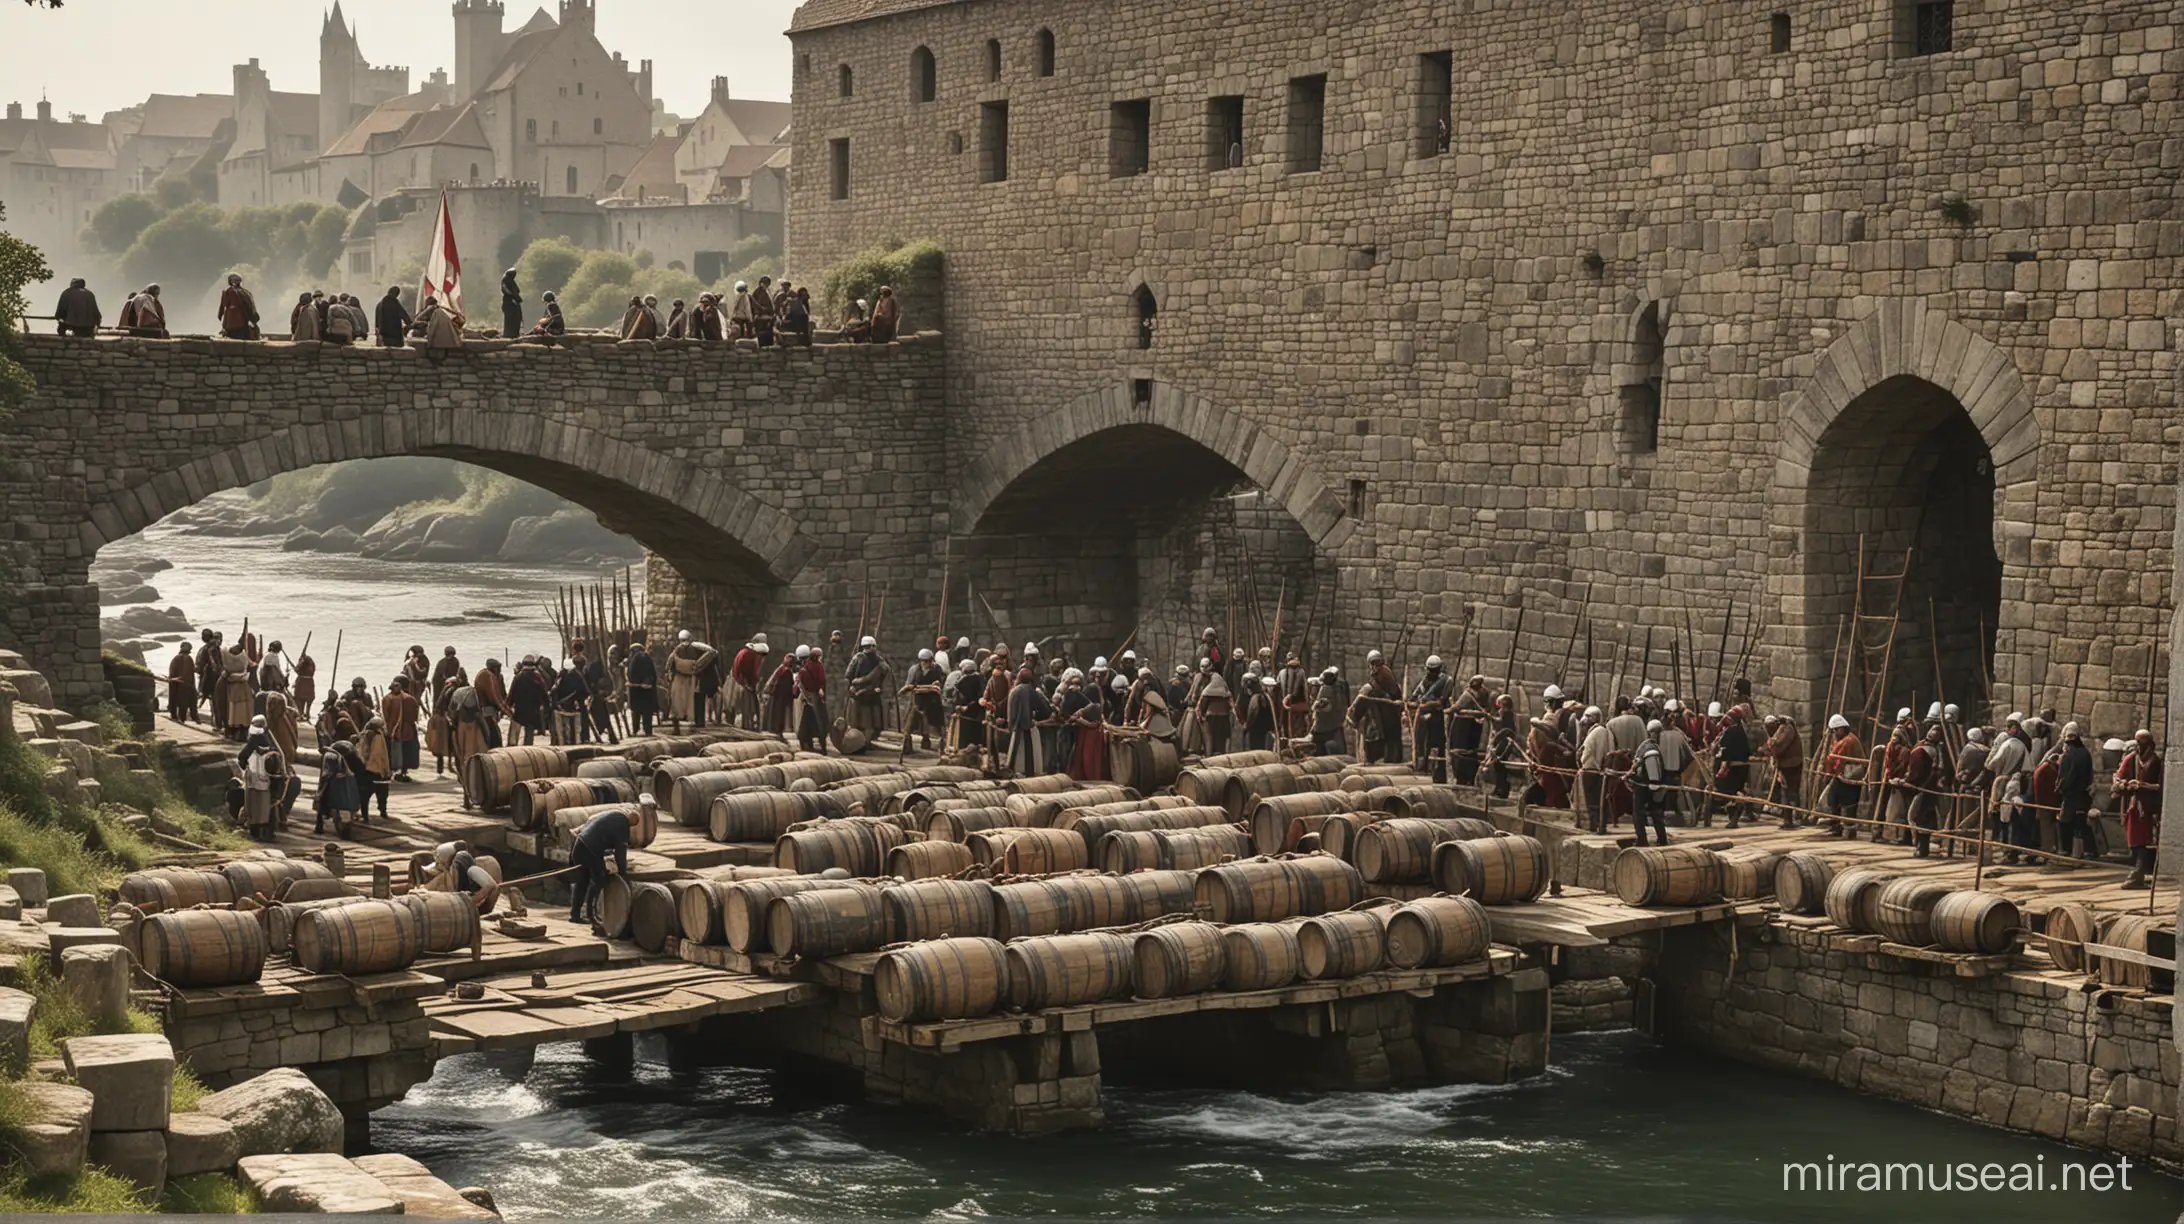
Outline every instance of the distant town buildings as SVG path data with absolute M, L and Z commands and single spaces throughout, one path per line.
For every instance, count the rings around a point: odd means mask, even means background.
M 409 67 L 372 65 L 337 0 L 321 28 L 317 93 L 277 91 L 257 58 L 234 67 L 232 94 L 156 95 L 92 124 L 81 115 L 58 121 L 42 100 L 31 119 L 13 102 L 0 126 L 0 190 L 12 232 L 53 249 L 69 247 L 100 206 L 123 193 L 153 191 L 163 176 L 188 175 L 227 208 L 333 203 L 353 212 L 340 275 L 347 281 L 383 281 L 417 253 L 402 245 L 413 221 L 419 250 L 440 190 L 457 191 L 458 239 L 466 253 L 489 263 L 539 237 L 558 235 L 588 246 L 651 251 L 660 261 L 696 270 L 713 264 L 750 233 L 780 233 L 788 163 L 789 103 L 733 98 L 726 77 L 714 77 L 707 107 L 695 120 L 675 117 L 653 96 L 652 61 L 630 63 L 598 42 L 595 0 L 559 0 L 511 29 L 501 0 L 454 0 L 455 64 L 413 85 Z

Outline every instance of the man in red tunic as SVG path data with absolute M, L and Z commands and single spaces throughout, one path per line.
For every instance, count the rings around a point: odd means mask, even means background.
M 2151 731 L 2140 729 L 2135 733 L 2133 749 L 2125 755 L 2114 776 L 2115 787 L 2123 797 L 2123 821 L 2127 844 L 2132 855 L 2133 871 L 2123 887 L 2131 889 L 2148 888 L 2154 871 L 2160 820 L 2164 759 L 2156 749 Z

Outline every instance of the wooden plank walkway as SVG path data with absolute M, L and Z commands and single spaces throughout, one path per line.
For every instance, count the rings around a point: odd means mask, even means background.
M 531 974 L 517 974 L 485 979 L 481 998 L 463 1001 L 450 992 L 423 1003 L 432 1027 L 431 1048 L 434 1058 L 482 1050 L 500 1050 L 634 1033 L 689 1024 L 715 1016 L 802 1005 L 818 998 L 823 988 L 817 983 L 760 979 L 674 960 L 616 965 L 595 970 L 546 974 L 544 986 Z

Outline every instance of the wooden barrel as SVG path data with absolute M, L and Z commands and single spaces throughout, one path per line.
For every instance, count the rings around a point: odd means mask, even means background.
M 1483 905 L 1525 904 L 1537 898 L 1550 884 L 1549 858 L 1543 843 L 1529 836 L 1509 835 L 1443 843 L 1435 848 L 1432 879 L 1442 892 L 1470 897 Z
M 718 757 L 700 754 L 692 756 L 655 758 L 647 766 L 645 772 L 645 789 L 659 799 L 672 793 L 674 783 L 682 777 L 712 772 L 733 771 L 747 784 L 760 783 L 760 769 L 741 763 L 726 761 Z
M 1132 940 L 1132 991 L 1139 998 L 1170 998 L 1211 991 L 1221 980 L 1223 965 L 1222 928 L 1206 921 L 1168 924 L 1140 934 Z
M 492 748 L 476 754 L 464 764 L 461 780 L 465 798 L 488 813 L 507 807 L 510 796 L 517 784 L 534 779 L 569 776 L 576 763 L 569 753 L 559 748 L 542 746 Z
M 834 796 L 825 792 L 793 792 L 764 790 L 721 793 L 710 799 L 705 823 L 711 840 L 724 843 L 773 843 L 797 824 L 816 819 L 837 819 L 847 816 L 847 808 Z
M 766 915 L 770 947 L 775 956 L 819 957 L 872 950 L 887 942 L 887 919 L 882 890 L 865 884 L 847 888 L 814 890 L 777 897 L 767 905 Z
M 203 988 L 244 984 L 259 981 L 268 952 L 266 933 L 254 914 L 229 910 L 206 909 L 152 914 L 143 919 L 138 930 L 138 951 L 146 973 L 177 988 Z
M 1828 861 L 1816 854 L 1800 851 L 1783 855 L 1777 862 L 1774 869 L 1773 896 L 1785 913 L 1806 916 L 1823 914 L 1827 890 L 1834 873 Z
M 1948 892 L 1935 903 L 1929 917 L 1932 940 L 1945 950 L 1969 953 L 1996 954 L 2009 952 L 2024 921 L 2021 912 L 2015 903 L 1999 895 L 1967 890 Z
M 2126 914 L 2109 919 L 2098 942 L 2102 945 L 2144 954 L 2149 952 L 2148 937 L 2160 924 L 2160 919 L 2144 914 Z M 2151 985 L 2151 970 L 2148 966 L 2110 956 L 2089 954 L 2100 982 L 2125 988 L 2144 989 Z
M 1221 767 L 1201 764 L 1199 766 L 1181 769 L 1174 784 L 1176 793 L 1188 799 L 1194 804 L 1220 805 L 1231 770 Z
M 1120 874 L 1166 865 L 1160 861 L 1161 845 L 1158 834 L 1153 831 L 1110 831 L 1100 840 L 1097 866 L 1105 872 Z
M 229 905 L 235 900 L 233 887 L 224 873 L 210 870 L 182 868 L 156 868 L 128 874 L 119 886 L 119 899 L 136 907 L 145 914 L 191 908 L 200 905 Z
M 1455 818 L 1441 819 L 1393 818 L 1364 827 L 1357 832 L 1355 849 L 1349 857 L 1368 883 L 1420 882 L 1430 878 L 1434 847 L 1440 843 L 1494 835 L 1494 827 L 1482 821 Z
M 1173 909 L 1168 907 L 1187 885 L 1185 873 L 1142 872 L 1127 876 L 1081 874 L 993 887 L 993 937 L 1004 939 L 1069 932 L 1098 927 L 1126 925 L 1187 908 L 1187 902 Z
M 1364 829 L 1390 818 L 1386 812 L 1353 810 L 1330 815 L 1319 829 L 1321 851 L 1354 863 L 1356 843 Z M 1353 796 L 1349 805 L 1354 807 L 1359 801 Z
M 1616 892 L 1628 906 L 1695 906 L 1719 901 L 1722 896 L 1722 871 L 1718 854 L 1699 846 L 1629 847 L 1616 856 L 1611 873 Z
M 1296 794 L 1261 797 L 1248 816 L 1254 849 L 1261 854 L 1275 854 L 1291 848 L 1288 836 L 1294 820 L 1307 816 L 1326 816 L 1349 810 L 1356 802 L 1355 798 L 1342 792 L 1307 792 Z
M 665 948 L 668 937 L 678 932 L 680 920 L 675 895 L 665 883 L 639 882 L 631 885 L 628 924 L 628 937 L 646 952 L 658 953 Z
M 578 832 L 594 817 L 616 811 L 623 813 L 630 823 L 630 849 L 646 849 L 656 840 L 659 827 L 657 806 L 635 802 L 619 802 L 599 805 L 588 805 L 560 808 L 545 819 L 553 842 L 565 848 L 572 845 Z
M 1108 738 L 1109 775 L 1119 784 L 1144 794 L 1174 785 L 1180 771 L 1181 759 L 1177 746 L 1171 741 L 1142 736 Z
M 702 945 L 719 945 L 725 943 L 723 901 L 733 882 L 713 879 L 694 879 L 676 896 L 677 928 L 686 942 Z
M 1454 790 L 1446 786 L 1430 785 L 1401 787 L 1383 801 L 1382 808 L 1398 818 L 1418 818 L 1448 820 L 1461 819 L 1484 819 L 1484 813 L 1476 806 L 1463 803 Z
M 300 879 L 331 879 L 331 872 L 319 862 L 287 858 L 252 858 L 237 860 L 224 865 L 220 869 L 235 899 L 259 895 L 268 900 L 279 899 L 283 884 Z
M 600 758 L 575 765 L 574 776 L 578 778 L 613 780 L 627 782 L 635 789 L 646 788 L 649 783 L 649 770 L 640 762 L 625 756 Z
M 1008 780 L 1003 787 L 1011 795 L 1051 795 L 1076 789 L 1080 783 L 1066 773 L 1051 773 Z
M 272 954 L 287 954 L 292 951 L 294 930 L 303 915 L 317 909 L 329 908 L 372 899 L 355 895 L 305 902 L 289 902 L 268 906 L 258 912 L 259 921 L 265 931 L 268 950 Z
M 874 982 L 877 1010 L 884 1019 L 899 1022 L 925 1022 L 980 1017 L 996 1011 L 1008 996 L 1008 966 L 1003 943 L 989 938 L 966 937 L 926 941 L 883 953 L 874 966 Z
M 889 849 L 886 860 L 885 874 L 907 880 L 923 880 L 960 874 L 973 866 L 973 857 L 969 847 L 960 843 L 929 841 L 907 842 Z
M 877 877 L 884 868 L 887 853 L 905 840 L 905 832 L 894 823 L 874 818 L 833 820 L 816 828 L 783 834 L 775 843 L 775 865 L 798 872 L 813 873 L 839 867 L 856 877 Z
M 2049 957 L 2059 969 L 2074 972 L 2086 970 L 2089 964 L 2084 944 L 2101 942 L 2098 922 L 2090 908 L 2078 903 L 2066 902 L 2057 905 L 2048 912 L 2043 934 Z
M 1198 828 L 1150 831 L 1156 847 L 1155 866 L 1170 870 L 1191 870 L 1252 856 L 1251 836 L 1234 824 Z
M 1469 963 L 1485 954 L 1491 941 L 1490 920 L 1484 906 L 1468 897 L 1435 896 L 1407 902 L 1388 916 L 1386 927 L 1386 958 L 1393 967 L 1406 970 Z
M 699 748 L 697 754 L 719 760 L 738 762 L 760 761 L 775 753 L 785 753 L 791 751 L 790 746 L 784 741 L 770 736 L 756 739 L 721 741 L 705 744 Z
M 1262 922 L 1227 926 L 1222 931 L 1223 967 L 1220 985 L 1224 991 L 1245 991 L 1280 989 L 1295 981 L 1299 972 L 1299 924 Z
M 596 906 L 597 917 L 607 939 L 614 940 L 626 939 L 629 935 L 631 915 L 633 904 L 632 883 L 625 874 L 611 874 L 598 890 Z
M 510 793 L 508 805 L 511 826 L 519 831 L 544 827 L 553 814 L 563 809 L 618 804 L 635 805 L 639 792 L 634 782 L 612 778 L 578 778 L 532 779 L 518 784 Z
M 1890 882 L 1882 888 L 1875 902 L 1879 934 L 1892 941 L 1915 947 L 1925 947 L 1934 943 L 1932 916 L 1937 903 L 1951 891 L 1947 885 L 1914 877 L 1903 877 Z
M 311 973 L 372 974 L 408 968 L 423 952 L 422 925 L 416 911 L 404 904 L 382 900 L 362 900 L 356 903 L 311 910 L 302 916 L 291 935 L 291 954 L 297 965 Z
M 1878 933 L 1876 906 L 1879 890 L 1896 877 L 1879 871 L 1867 869 L 1852 869 L 1836 873 L 1829 881 L 1823 898 L 1823 911 L 1832 923 L 1848 931 L 1863 933 Z
M 1304 844 L 1308 838 L 1313 850 L 1325 851 L 1325 842 L 1321 831 L 1331 823 L 1342 819 L 1341 814 L 1328 815 L 1310 815 L 1293 817 L 1286 832 L 1282 836 L 1279 850 L 1265 853 L 1303 852 Z
M 481 934 L 481 921 L 479 912 L 468 893 L 414 889 L 401 900 L 417 913 L 422 953 L 430 955 L 469 949 Z
M 1223 924 L 1274 921 L 1298 913 L 1299 879 L 1288 870 L 1286 860 L 1258 858 L 1207 868 L 1195 878 L 1195 899 L 1212 921 Z
M 885 920 L 885 940 L 890 943 L 956 937 L 983 937 L 991 935 L 994 921 L 993 886 L 984 881 L 925 879 L 881 890 Z
M 1092 865 L 1091 849 L 1075 830 L 1044 828 L 992 830 L 970 836 L 966 844 L 974 857 L 987 864 L 998 864 L 1010 874 L 1042 874 L 1084 869 Z
M 1393 907 L 1383 906 L 1365 910 L 1347 910 L 1306 919 L 1297 932 L 1300 975 L 1309 980 L 1329 980 L 1350 978 L 1379 969 L 1385 961 L 1386 915 Z
M 996 805 L 933 810 L 928 816 L 925 830 L 929 839 L 965 842 L 969 835 L 991 829 L 1013 827 L 1034 827 L 1032 813 L 1014 811 L 1003 806 Z
M 1225 809 L 1206 805 L 1191 805 L 1096 815 L 1064 810 L 1053 822 L 1054 829 L 1077 832 L 1089 849 L 1095 849 L 1108 832 L 1129 831 L 1174 830 L 1225 826 L 1233 823 Z
M 824 879 L 814 876 L 787 876 L 764 879 L 735 881 L 720 893 L 723 941 L 730 949 L 740 953 L 764 952 L 768 943 L 767 906 L 776 898 L 807 891 L 854 887 L 853 881 Z
M 666 816 L 679 825 L 696 828 L 710 828 L 710 809 L 715 798 L 748 783 L 742 772 L 714 770 L 683 775 L 674 779 L 665 795 L 654 792 Z M 736 840 L 763 840 L 758 838 L 740 839 Z
M 1199 762 L 1199 768 L 1231 770 L 1280 762 L 1280 753 L 1269 750 L 1241 750 L 1202 757 Z M 1338 761 L 1342 758 L 1331 758 Z
M 1285 868 L 1295 882 L 1295 915 L 1312 915 L 1346 909 L 1366 899 L 1365 882 L 1357 869 L 1349 863 L 1325 854 L 1308 854 L 1282 860 Z
M 1737 851 L 1721 855 L 1722 895 L 1727 900 L 1754 900 L 1773 896 L 1775 874 L 1781 855 L 1770 851 Z
M 1027 938 L 1005 946 L 1009 995 L 1013 1007 L 1027 1011 L 1089 1003 L 1126 995 L 1131 987 L 1133 963 L 1131 940 L 1122 936 L 1101 931 Z

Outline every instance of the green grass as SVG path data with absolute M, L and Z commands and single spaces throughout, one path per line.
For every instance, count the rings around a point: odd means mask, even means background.
M 178 1064 L 173 1074 L 170 1099 L 170 1113 L 196 1113 L 203 1099 L 210 1094 L 210 1090 L 198 1080 L 187 1066 Z M 132 1011 L 132 1015 L 142 1015 Z
M 131 1183 L 92 1165 L 75 1174 L 26 1179 L 19 1171 L 0 1175 L 0 1215 L 39 1214 L 140 1214 L 151 1209 Z
M 214 1215 L 256 1214 L 260 1206 L 252 1193 L 232 1177 L 217 1172 L 169 1180 L 158 1209 L 164 1214 Z
M 130 716 L 126 710 L 114 701 L 102 699 L 90 707 L 84 716 L 101 727 L 105 743 L 109 745 L 117 744 L 138 738 Z
M 101 1034 L 124 1033 L 154 1034 L 163 1030 L 155 1017 L 134 1008 L 124 1014 L 119 1026 L 101 1026 L 64 987 L 47 956 L 35 953 L 23 959 L 18 975 L 18 986 L 36 999 L 29 1040 L 32 1059 L 59 1057 L 62 1043 L 73 1037 Z M 191 1109 L 206 1089 L 193 1078 L 188 1081 L 193 1092 Z M 182 1087 L 180 1077 L 188 1072 L 178 1072 L 177 1087 Z

